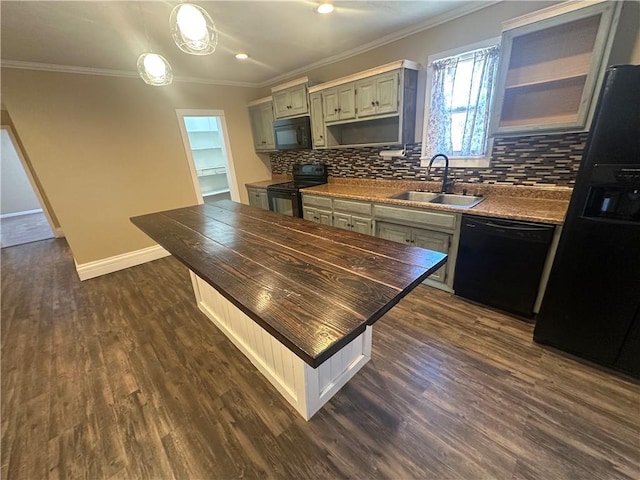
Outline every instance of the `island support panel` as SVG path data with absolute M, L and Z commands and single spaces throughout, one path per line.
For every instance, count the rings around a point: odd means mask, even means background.
M 191 278 L 198 307 L 234 344 L 244 354 L 281 394 L 307 421 L 344 385 L 368 362 L 371 356 L 372 334 L 372 327 L 368 326 L 364 332 L 316 368 L 312 368 L 269 333 L 236 307 L 205 281 L 191 271 Z

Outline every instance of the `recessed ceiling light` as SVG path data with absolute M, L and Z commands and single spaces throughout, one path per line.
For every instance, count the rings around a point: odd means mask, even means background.
M 330 3 L 324 2 L 326 3 L 322 3 L 316 8 L 317 13 L 323 14 L 327 14 L 333 12 L 334 8 L 334 6 Z
M 244 60 L 248 58 L 248 54 L 244 53 L 237 53 L 235 56 L 236 59 Z

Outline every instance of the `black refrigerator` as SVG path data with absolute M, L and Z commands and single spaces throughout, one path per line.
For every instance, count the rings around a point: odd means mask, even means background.
M 640 377 L 640 65 L 610 67 L 606 73 L 556 254 L 534 332 L 534 340 L 611 368 Z

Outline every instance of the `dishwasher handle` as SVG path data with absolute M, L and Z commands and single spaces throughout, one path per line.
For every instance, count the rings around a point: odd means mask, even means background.
M 481 218 L 464 215 L 462 225 L 462 234 L 475 232 L 479 234 L 517 239 L 534 242 L 549 243 L 552 237 L 554 229 L 553 225 L 538 224 L 526 222 L 496 219 L 490 218 Z

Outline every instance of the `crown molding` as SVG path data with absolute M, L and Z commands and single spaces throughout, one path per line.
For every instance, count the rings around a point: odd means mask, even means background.
M 17 61 L 0 59 L 0 67 L 7 68 L 33 70 L 53 72 L 105 76 L 127 78 L 140 78 L 137 72 L 121 70 L 103 69 L 64 65 Z M 174 81 L 179 82 L 201 84 L 238 87 L 249 88 L 258 88 L 258 83 L 227 81 L 194 77 L 174 76 Z
M 413 25 L 352 49 L 307 65 L 260 82 L 239 82 L 191 77 L 174 76 L 174 81 L 178 82 L 236 87 L 249 88 L 262 88 L 274 85 L 314 69 L 320 68 L 355 56 L 434 27 L 501 2 L 502 0 L 486 0 L 475 2 L 448 12 L 420 23 Z M 131 78 L 139 78 L 138 73 L 131 71 L 93 68 L 65 65 L 51 64 L 0 59 L 0 67 L 66 73 Z
M 323 67 L 339 61 L 347 59 L 393 42 L 453 20 L 502 2 L 504 0 L 485 0 L 483 1 L 475 1 L 470 4 L 442 14 L 438 16 L 397 31 L 355 48 L 296 69 L 281 75 L 272 78 L 257 85 L 260 89 L 266 87 L 303 73 L 307 73 L 311 70 Z

